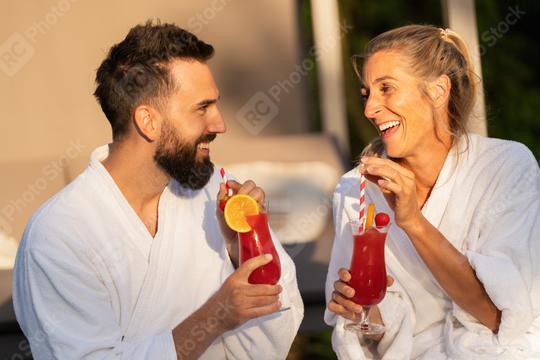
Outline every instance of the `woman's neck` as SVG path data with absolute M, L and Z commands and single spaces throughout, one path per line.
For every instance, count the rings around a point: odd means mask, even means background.
M 417 195 L 419 206 L 422 207 L 429 196 L 437 180 L 448 155 L 451 146 L 451 142 L 439 142 L 437 145 L 429 147 L 429 151 L 421 151 L 410 156 L 398 159 L 398 163 L 414 173 L 415 177 Z

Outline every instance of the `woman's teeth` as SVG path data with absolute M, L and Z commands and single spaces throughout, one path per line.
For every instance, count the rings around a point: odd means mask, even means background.
M 391 121 L 389 122 L 384 123 L 380 125 L 379 126 L 379 131 L 382 132 L 391 128 L 399 125 L 400 124 L 399 121 Z

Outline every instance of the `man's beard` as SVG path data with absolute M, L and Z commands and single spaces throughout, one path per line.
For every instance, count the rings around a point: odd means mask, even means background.
M 179 184 L 190 189 L 197 190 L 201 189 L 209 182 L 214 170 L 214 165 L 208 156 L 204 157 L 201 161 L 197 161 L 197 146 L 202 142 L 210 142 L 215 139 L 216 134 L 205 135 L 201 136 L 193 143 L 183 143 L 177 135 L 171 125 L 165 121 L 162 136 L 160 137 L 154 157 L 155 162 L 171 177 L 176 180 Z

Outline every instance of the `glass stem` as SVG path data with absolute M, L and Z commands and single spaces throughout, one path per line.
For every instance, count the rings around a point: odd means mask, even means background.
M 364 306 L 363 304 L 362 308 L 360 325 L 360 329 L 363 330 L 368 330 L 369 328 L 369 314 L 371 307 L 372 306 Z

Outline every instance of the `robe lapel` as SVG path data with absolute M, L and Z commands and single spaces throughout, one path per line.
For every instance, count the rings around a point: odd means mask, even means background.
M 158 230 L 155 236 L 151 242 L 148 267 L 144 279 L 135 307 L 127 329 L 125 333 L 125 339 L 128 341 L 135 339 L 139 336 L 144 336 L 145 333 L 155 331 L 154 327 L 159 327 L 164 324 L 156 324 L 152 320 L 154 317 L 153 311 L 160 311 L 161 307 L 159 306 L 161 290 L 160 285 L 167 283 L 163 280 L 167 275 L 167 273 L 171 266 L 171 257 L 172 252 L 168 250 L 167 241 L 172 241 L 168 227 L 170 222 L 167 215 L 169 211 L 168 207 L 169 189 L 166 188 L 160 200 L 158 214 Z M 145 228 L 146 232 L 151 239 L 148 232 Z
M 436 227 L 439 227 L 444 214 L 447 208 L 451 193 L 456 180 L 457 169 L 456 154 L 453 148 L 449 153 L 445 161 L 435 184 L 427 200 L 422 209 L 422 213 L 431 224 Z

